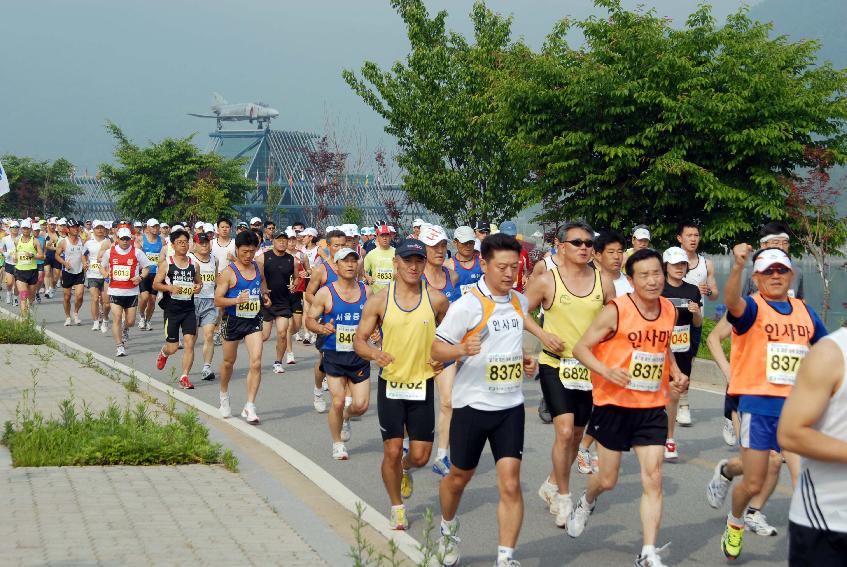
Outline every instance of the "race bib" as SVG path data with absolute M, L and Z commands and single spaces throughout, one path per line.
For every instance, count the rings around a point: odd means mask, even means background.
M 159 262 L 159 253 L 147 252 L 146 255 L 148 259 L 151 263 L 156 264 Z
M 250 296 L 249 301 L 242 303 L 236 304 L 236 316 L 244 318 L 255 318 L 259 313 L 261 306 L 261 302 L 258 296 Z
M 562 384 L 566 389 L 588 391 L 592 391 L 592 384 L 590 375 L 590 371 L 575 358 L 561 358 L 559 368 L 559 377 Z
M 690 325 L 679 325 L 674 327 L 671 339 L 671 351 L 675 353 L 679 352 L 680 353 L 688 352 L 691 347 L 691 338 Z
M 117 282 L 128 281 L 130 280 L 131 270 L 129 266 L 121 265 L 114 265 L 112 268 L 112 279 Z
M 99 262 L 91 262 L 89 265 L 89 269 L 91 272 L 95 272 L 99 274 L 100 268 L 101 266 Z
M 471 292 L 476 285 L 477 284 L 473 283 L 471 284 L 465 284 L 460 286 L 461 294 L 464 295 L 467 293 Z
M 426 380 L 409 383 L 386 381 L 386 397 L 389 399 L 415 401 L 424 401 L 426 398 Z
M 189 300 L 193 298 L 194 292 L 194 287 L 190 285 L 190 287 L 179 284 L 174 284 L 178 286 L 178 292 L 171 295 L 172 299 L 179 300 Z
M 205 273 L 201 273 L 201 280 L 204 284 L 207 283 L 212 283 L 216 281 L 216 274 L 212 272 L 213 273 L 207 272 L 203 272 Z
M 809 349 L 804 345 L 781 343 L 768 343 L 767 348 L 767 373 L 766 375 L 768 382 L 778 385 L 794 385 L 799 366 Z
M 641 391 L 654 392 L 659 391 L 661 384 L 665 363 L 665 353 L 649 353 L 635 350 L 632 355 L 629 370 L 631 380 L 627 387 L 628 389 Z
M 33 255 L 27 252 L 19 252 L 18 255 L 18 263 L 20 263 L 24 264 L 29 263 L 33 259 Z
M 393 269 L 377 268 L 375 275 L 375 284 L 388 285 L 393 281 L 394 277 Z
M 336 338 L 336 352 L 354 352 L 353 341 L 357 326 L 355 325 L 350 325 L 340 324 L 335 326 L 336 330 L 335 336 Z
M 522 353 L 512 353 L 508 354 L 492 353 L 487 356 L 485 375 L 487 387 L 489 392 L 498 393 L 511 393 L 520 390 L 523 376 L 523 366 L 522 368 L 523 357 Z

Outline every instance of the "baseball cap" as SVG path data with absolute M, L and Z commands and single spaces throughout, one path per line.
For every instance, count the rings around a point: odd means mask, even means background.
M 416 218 L 413 222 L 413 227 L 419 227 L 424 225 L 425 223 L 426 222 L 419 218 Z
M 133 223 L 133 227 L 136 228 L 140 228 L 143 226 L 141 222 L 140 221 L 136 221 Z
M 297 234 L 295 230 L 290 227 L 289 227 L 285 229 L 285 232 L 289 239 L 294 238 L 296 238 Z
M 163 227 L 168 228 L 170 226 L 167 222 L 163 221 L 161 222 L 160 223 L 160 227 Z
M 441 226 L 429 224 L 424 224 L 421 228 L 420 240 L 427 246 L 434 246 L 443 241 L 448 241 L 448 237 L 445 230 Z
M 18 221 L 14 220 L 13 219 L 10 223 L 10 228 L 18 228 L 20 227 L 20 223 Z
M 387 235 L 391 233 L 390 229 L 388 225 L 383 224 L 378 227 L 375 232 L 378 235 Z
M 207 233 L 211 233 L 215 232 L 215 226 L 210 223 L 203 223 L 202 230 L 203 228 L 203 232 Z
M 195 243 L 206 243 L 210 242 L 209 235 L 205 232 L 199 232 L 195 234 L 193 238 Z
M 75 219 L 71 218 L 67 220 L 67 225 L 69 228 L 72 227 L 78 227 L 80 226 L 78 222 Z
M 793 270 L 790 258 L 782 249 L 775 248 L 761 250 L 757 255 L 754 262 L 753 271 L 756 272 L 761 272 L 773 265 L 778 264 Z
M 159 225 L 159 221 L 155 218 L 151 218 L 146 221 L 146 226 L 149 227 L 157 226 Z M 140 223 L 137 224 L 140 226 Z
M 58 219 L 54 216 L 55 217 L 50 217 L 48 220 L 48 224 L 56 224 Z
M 511 236 L 517 236 L 517 227 L 515 223 L 511 220 L 507 220 L 500 224 L 499 228 L 499 232 Z
M 663 263 L 675 264 L 688 262 L 688 258 L 686 252 L 682 248 L 674 246 L 675 247 L 670 247 L 664 251 L 663 256 Z
M 67 225 L 67 221 L 64 217 L 60 219 L 57 222 L 58 225 L 63 226 Z
M 176 224 L 170 228 L 170 233 L 172 233 L 178 230 L 185 230 L 185 229 L 182 225 L 178 224 Z
M 123 227 L 118 229 L 117 233 L 117 237 L 120 239 L 125 238 L 131 238 L 132 236 L 130 229 L 125 227 Z
M 474 225 L 474 229 L 481 232 L 490 232 L 491 230 L 490 221 L 483 219 L 478 219 Z
M 280 228 L 275 231 L 273 235 L 273 239 L 281 238 L 283 237 L 287 239 L 290 238 L 288 231 L 285 229 Z
M 426 256 L 425 247 L 424 243 L 419 240 L 410 238 L 402 241 L 396 251 L 396 255 L 402 258 L 407 258 L 413 256 L 419 256 L 425 258 Z
M 31 220 L 28 217 L 27 219 L 23 219 L 20 224 L 20 228 L 31 228 L 32 226 Z
M 455 240 L 461 243 L 466 243 L 475 240 L 475 234 L 473 229 L 469 226 L 460 226 L 455 229 L 454 234 L 454 240 Z
M 312 227 L 308 227 L 301 233 L 304 235 L 309 235 L 313 237 L 313 238 L 317 238 L 318 234 L 316 229 Z
M 635 228 L 633 233 L 633 237 L 637 240 L 643 240 L 645 239 L 649 241 L 652 238 L 648 229 L 642 226 Z
M 262 224 L 262 220 L 258 217 L 254 217 L 250 219 L 250 225 L 258 224 Z
M 248 223 L 244 221 L 240 221 L 237 223 L 237 227 L 242 228 L 248 228 Z
M 346 258 L 352 254 L 358 259 L 360 257 L 358 253 L 354 250 L 350 248 L 346 247 L 338 251 L 333 257 L 335 262 L 342 260 Z
M 105 229 L 106 224 L 104 221 L 95 219 L 92 224 L 93 227 L 104 227 Z

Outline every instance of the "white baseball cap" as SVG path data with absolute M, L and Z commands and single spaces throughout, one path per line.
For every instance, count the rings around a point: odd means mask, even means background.
M 201 229 L 205 226 L 204 225 L 203 221 L 197 221 L 194 226 L 195 229 Z
M 257 223 L 262 224 L 262 220 L 258 217 L 252 217 L 249 223 L 251 226 Z
M 20 228 L 32 228 L 32 223 L 31 221 L 28 217 L 27 219 L 23 219 L 20 224 Z
M 645 228 L 637 228 L 633 233 L 633 237 L 637 240 L 643 240 L 645 239 L 649 241 L 651 238 L 650 231 Z
M 413 227 L 419 227 L 424 225 L 425 223 L 426 225 L 425 221 L 419 218 L 416 218 L 413 222 Z
M 687 264 L 688 260 L 686 252 L 682 248 L 674 246 L 676 247 L 671 247 L 665 250 L 663 254 L 663 263 L 676 264 L 683 263 Z
M 61 226 L 66 226 L 67 224 L 67 220 L 63 217 L 57 221 L 57 224 Z
M 304 235 L 308 235 L 314 237 L 312 238 L 317 238 L 318 234 L 316 229 L 312 227 L 307 227 L 309 228 L 304 229 L 302 233 L 300 234 Z
M 773 265 L 778 264 L 793 270 L 790 258 L 787 253 L 780 249 L 776 248 L 762 250 L 756 257 L 753 268 L 753 272 L 761 272 Z
M 297 234 L 291 227 L 289 227 L 285 229 L 285 233 L 288 237 L 289 239 L 296 238 Z
M 475 240 L 475 234 L 473 229 L 469 226 L 460 226 L 455 229 L 454 234 L 454 240 L 455 240 L 461 243 L 466 243 Z
M 48 224 L 56 224 L 58 219 L 54 216 L 55 217 L 50 217 L 48 220 Z
M 203 232 L 215 232 L 215 226 L 210 223 L 204 223 L 203 226 Z
M 448 241 L 448 237 L 446 231 L 441 226 L 424 223 L 421 228 L 420 239 L 426 246 L 434 246 L 443 241 Z
M 361 256 L 354 250 L 350 248 L 346 247 L 338 251 L 333 257 L 336 262 L 344 259 L 351 255 L 355 255 L 357 259 Z
M 104 221 L 95 219 L 92 223 L 92 226 L 96 228 L 96 227 L 100 226 L 105 228 L 106 224 Z
M 146 221 L 146 226 L 149 227 L 157 226 L 159 225 L 159 221 L 155 218 L 151 218 Z M 140 227 L 140 223 L 136 223 L 139 225 Z
M 170 228 L 170 233 L 172 233 L 178 230 L 185 230 L 185 229 L 182 225 L 178 224 L 176 224 Z
M 131 238 L 132 236 L 130 229 L 126 227 L 121 227 L 123 228 L 118 229 L 116 236 L 120 239 L 123 238 Z
M 327 226 L 325 232 L 328 233 L 336 229 L 336 227 L 332 226 Z

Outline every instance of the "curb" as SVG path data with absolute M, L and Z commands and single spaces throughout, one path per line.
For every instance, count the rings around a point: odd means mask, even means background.
M 138 380 L 166 394 L 211 418 L 227 424 L 271 450 L 311 481 L 335 501 L 353 514 L 357 514 L 357 504 L 362 504 L 362 520 L 389 540 L 394 540 L 399 550 L 415 564 L 421 563 L 424 557 L 421 551 L 422 545 L 407 532 L 390 529 L 388 519 L 368 504 L 329 473 L 294 448 L 269 434 L 237 418 L 227 419 L 220 418 L 218 408 L 190 396 L 141 372 L 82 346 L 46 328 L 44 330 L 47 337 L 69 349 L 79 352 L 91 354 L 95 360 L 108 367 L 128 376 L 133 372 Z M 0 311 L 11 317 L 18 318 L 20 316 L 0 306 Z

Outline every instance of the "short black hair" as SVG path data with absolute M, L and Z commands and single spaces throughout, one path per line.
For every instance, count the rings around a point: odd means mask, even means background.
M 486 238 L 482 241 L 481 248 L 481 255 L 483 259 L 487 261 L 492 259 L 495 252 L 502 250 L 509 250 L 520 254 L 522 247 L 515 237 L 501 233 L 497 233 Z
M 784 222 L 780 221 L 772 221 L 763 225 L 760 230 L 759 233 L 760 238 L 763 238 L 767 236 L 781 234 L 791 234 L 790 230 Z
M 663 259 L 660 253 L 655 250 L 648 248 L 644 249 L 640 249 L 627 258 L 625 265 L 625 272 L 628 276 L 632 277 L 633 268 L 636 263 L 653 258 L 657 259 L 660 265 L 664 269 Z
M 187 230 L 179 229 L 169 234 L 170 242 L 174 242 L 177 238 L 181 237 L 185 237 L 190 243 L 191 238 Z
M 298 226 L 304 227 L 303 228 L 305 229 L 306 227 L 305 223 L 301 221 L 298 221 L 292 224 L 292 228 Z
M 272 220 L 266 220 L 264 223 L 265 228 L 272 226 L 276 227 L 276 223 Z
M 681 236 L 683 232 L 686 228 L 694 228 L 698 230 L 698 234 L 700 231 L 700 225 L 697 221 L 691 220 L 681 221 L 677 226 L 676 236 Z
M 601 231 L 594 239 L 594 251 L 601 254 L 609 244 L 618 243 L 625 248 L 627 244 L 621 234 L 615 231 L 608 230 L 610 231 Z
M 594 236 L 594 230 L 588 223 L 581 221 L 568 221 L 560 227 L 556 233 L 556 237 L 560 243 L 565 242 L 568 231 L 572 229 L 579 229 L 588 232 L 593 240 Z
M 326 236 L 326 242 L 328 243 L 334 238 L 344 238 L 346 242 L 347 235 L 343 231 L 339 230 L 333 230 L 329 232 L 328 232 Z
M 235 238 L 235 247 L 237 248 L 245 246 L 254 246 L 258 247 L 260 242 L 258 236 L 251 230 L 246 230 L 237 234 Z
M 222 216 L 218 218 L 216 225 L 220 226 L 222 222 L 228 224 L 230 228 L 232 227 L 233 223 L 233 222 L 230 218 L 225 216 Z

